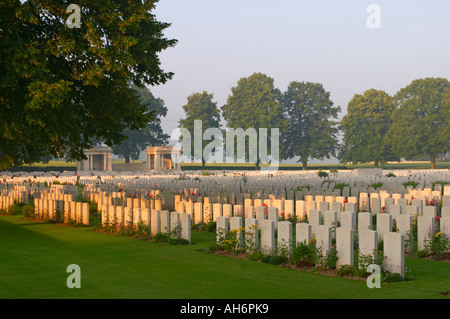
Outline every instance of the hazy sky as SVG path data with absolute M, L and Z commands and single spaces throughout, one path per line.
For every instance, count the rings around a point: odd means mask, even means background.
M 182 107 L 191 93 L 206 91 L 212 93 L 219 107 L 226 103 L 227 97 L 240 78 L 259 72 L 274 78 L 276 87 L 284 92 L 291 81 L 309 81 L 322 83 L 326 90 L 331 92 L 331 100 L 342 109 L 341 117 L 346 114 L 347 105 L 353 95 L 374 88 L 393 94 L 416 78 L 433 77 L 444 77 L 450 79 L 450 0 L 416 1 L 408 0 L 382 1 L 330 0 L 322 1 L 282 0 L 276 1 L 254 0 L 161 0 L 157 3 L 155 13 L 158 20 L 173 24 L 165 32 L 165 37 L 178 39 L 177 46 L 164 51 L 160 56 L 163 70 L 175 72 L 173 79 L 166 84 L 150 88 L 154 95 L 163 99 L 168 109 L 167 117 L 163 121 L 163 130 L 169 134 L 177 127 L 179 119 L 185 116 Z M 367 19 L 373 13 L 366 10 L 371 3 L 379 6 L 381 27 L 372 29 L 367 26 Z

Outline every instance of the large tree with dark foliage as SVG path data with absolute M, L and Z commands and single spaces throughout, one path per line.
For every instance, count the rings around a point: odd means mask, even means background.
M 370 89 L 361 94 L 355 94 L 348 106 L 348 111 L 342 120 L 342 130 L 344 134 L 343 143 L 339 157 L 342 162 L 362 163 L 373 162 L 375 167 L 388 161 L 398 160 L 399 158 L 394 155 L 385 137 L 392 124 L 392 113 L 394 109 L 394 105 L 391 98 L 388 94 L 381 90 Z
M 240 138 L 245 138 L 245 149 L 249 149 L 249 163 L 252 156 L 250 149 L 256 149 L 255 169 L 259 171 L 262 160 L 259 150 L 261 145 L 259 138 L 253 144 L 246 134 L 247 130 L 254 130 L 259 132 L 259 129 L 267 129 L 269 133 L 272 128 L 280 129 L 280 131 L 286 126 L 287 121 L 283 118 L 281 100 L 281 91 L 274 86 L 274 79 L 262 73 L 254 73 L 247 77 L 239 79 L 237 85 L 231 89 L 231 93 L 226 102 L 221 109 L 223 117 L 227 123 L 227 128 L 239 129 L 246 130 L 236 134 L 236 140 Z M 235 156 L 238 160 L 242 160 L 238 154 L 237 147 L 233 147 L 233 151 L 226 150 L 228 158 Z M 267 149 L 272 149 L 272 136 L 267 136 Z M 227 148 L 229 148 L 231 143 L 227 140 Z M 239 143 L 233 141 L 233 146 Z
M 125 1 L 113 0 L 96 1 L 80 0 L 76 2 L 80 9 L 80 27 L 70 28 L 66 21 L 71 14 L 67 9 L 70 1 L 20 0 L 3 0 L 0 4 L 0 169 L 37 161 L 44 156 L 50 154 L 56 157 L 66 154 L 73 159 L 84 158 L 83 149 L 90 147 L 93 139 L 103 139 L 107 145 L 117 144 L 126 138 L 125 129 L 137 130 L 153 120 L 152 113 L 139 101 L 139 97 L 129 85 L 130 81 L 138 86 L 164 84 L 174 75 L 170 72 L 165 72 L 161 69 L 158 53 L 176 44 L 176 40 L 164 38 L 163 32 L 170 24 L 157 21 L 153 12 L 156 1 L 136 0 Z
M 308 159 L 322 159 L 331 155 L 335 155 L 338 146 L 337 135 L 339 128 L 339 124 L 335 121 L 340 110 L 340 106 L 334 106 L 330 98 L 330 93 L 325 90 L 322 84 L 309 82 L 297 82 L 295 81 L 290 83 L 282 99 L 283 113 L 289 122 L 287 128 L 283 130 L 283 150 L 284 158 L 293 158 L 298 156 L 304 170 L 306 170 Z
M 149 146 L 153 146 L 166 145 L 170 135 L 165 134 L 161 126 L 161 117 L 165 117 L 167 114 L 167 108 L 164 104 L 164 101 L 160 98 L 155 98 L 148 88 L 141 88 L 134 86 L 131 87 L 138 92 L 140 98 L 141 104 L 146 105 L 148 112 L 150 112 L 154 115 L 154 120 L 146 124 L 143 128 L 136 130 L 127 129 L 123 132 L 126 136 L 126 139 L 121 143 L 112 146 L 112 152 L 122 158 L 124 158 L 126 163 L 130 163 L 130 159 L 135 160 L 139 159 L 141 152 Z
M 408 85 L 397 92 L 394 97 L 394 103 L 395 107 L 392 116 L 392 124 L 386 136 L 387 141 L 397 155 L 405 158 L 424 155 L 430 157 L 431 169 L 435 169 L 435 162 L 438 155 L 447 153 L 450 148 L 450 81 L 444 78 L 426 78 L 414 80 Z

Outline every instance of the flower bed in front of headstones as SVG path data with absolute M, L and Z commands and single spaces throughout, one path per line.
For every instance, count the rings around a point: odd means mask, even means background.
M 380 268 L 381 282 L 387 283 L 408 280 L 407 276 L 402 277 L 398 273 L 392 272 L 387 269 L 382 248 L 370 254 L 365 255 L 357 253 L 357 249 L 355 249 L 357 256 L 355 265 L 342 265 L 337 267 L 338 258 L 335 239 L 334 239 L 330 250 L 324 251 L 317 243 L 317 238 L 313 235 L 310 241 L 297 242 L 293 243 L 290 251 L 287 243 L 283 242 L 279 243 L 273 248 L 269 250 L 255 247 L 254 235 L 258 230 L 256 225 L 252 225 L 250 230 L 243 227 L 226 231 L 222 229 L 217 229 L 217 239 L 215 243 L 202 250 L 205 252 L 270 264 L 294 269 L 302 271 L 313 272 L 328 275 L 348 278 L 358 280 L 366 280 L 373 273 L 367 268 L 371 265 L 378 265 Z
M 143 222 L 135 223 L 131 222 L 119 223 L 117 221 L 112 223 L 101 223 L 93 228 L 95 231 L 112 235 L 120 236 L 142 240 L 155 242 L 160 243 L 166 243 L 172 245 L 185 245 L 189 244 L 189 241 L 178 236 L 180 229 L 176 227 L 171 229 L 169 232 L 159 232 L 152 235 L 147 224 Z
M 427 237 L 424 240 L 424 248 L 416 253 L 419 258 L 425 258 L 450 262 L 450 238 L 443 232 L 439 231 L 440 227 L 440 218 L 438 215 L 435 219 L 435 225 L 434 229 L 430 230 Z

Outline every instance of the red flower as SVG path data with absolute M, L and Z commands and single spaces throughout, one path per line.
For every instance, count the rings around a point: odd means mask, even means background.
M 344 200 L 343 203 L 346 204 L 348 202 Z
M 441 219 L 439 218 L 441 217 L 437 216 L 434 218 L 438 221 Z
M 263 203 L 263 207 L 267 206 L 265 205 L 267 204 Z
M 387 208 L 384 206 L 383 205 L 382 210 L 385 210 Z

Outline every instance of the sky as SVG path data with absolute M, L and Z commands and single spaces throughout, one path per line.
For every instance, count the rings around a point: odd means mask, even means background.
M 162 128 L 169 136 L 178 125 L 178 121 L 185 116 L 182 106 L 186 104 L 188 95 L 205 91 L 213 95 L 218 107 L 223 106 L 240 78 L 247 77 L 256 72 L 264 73 L 274 79 L 275 86 L 284 92 L 292 81 L 308 81 L 321 83 L 329 93 L 335 106 L 341 106 L 340 119 L 346 114 L 347 105 L 354 95 L 374 88 L 392 95 L 416 79 L 428 77 L 443 77 L 450 80 L 450 0 L 415 1 L 411 0 L 380 1 L 332 0 L 274 0 L 159 0 L 154 11 L 157 20 L 172 24 L 164 33 L 164 37 L 178 39 L 177 45 L 160 53 L 161 66 L 164 71 L 174 72 L 173 79 L 162 85 L 149 88 L 155 96 L 163 99 L 168 110 L 167 116 L 162 120 Z M 367 20 L 380 22 L 379 28 L 369 28 Z M 372 3 L 379 7 L 379 15 L 375 16 L 376 12 L 367 10 Z

